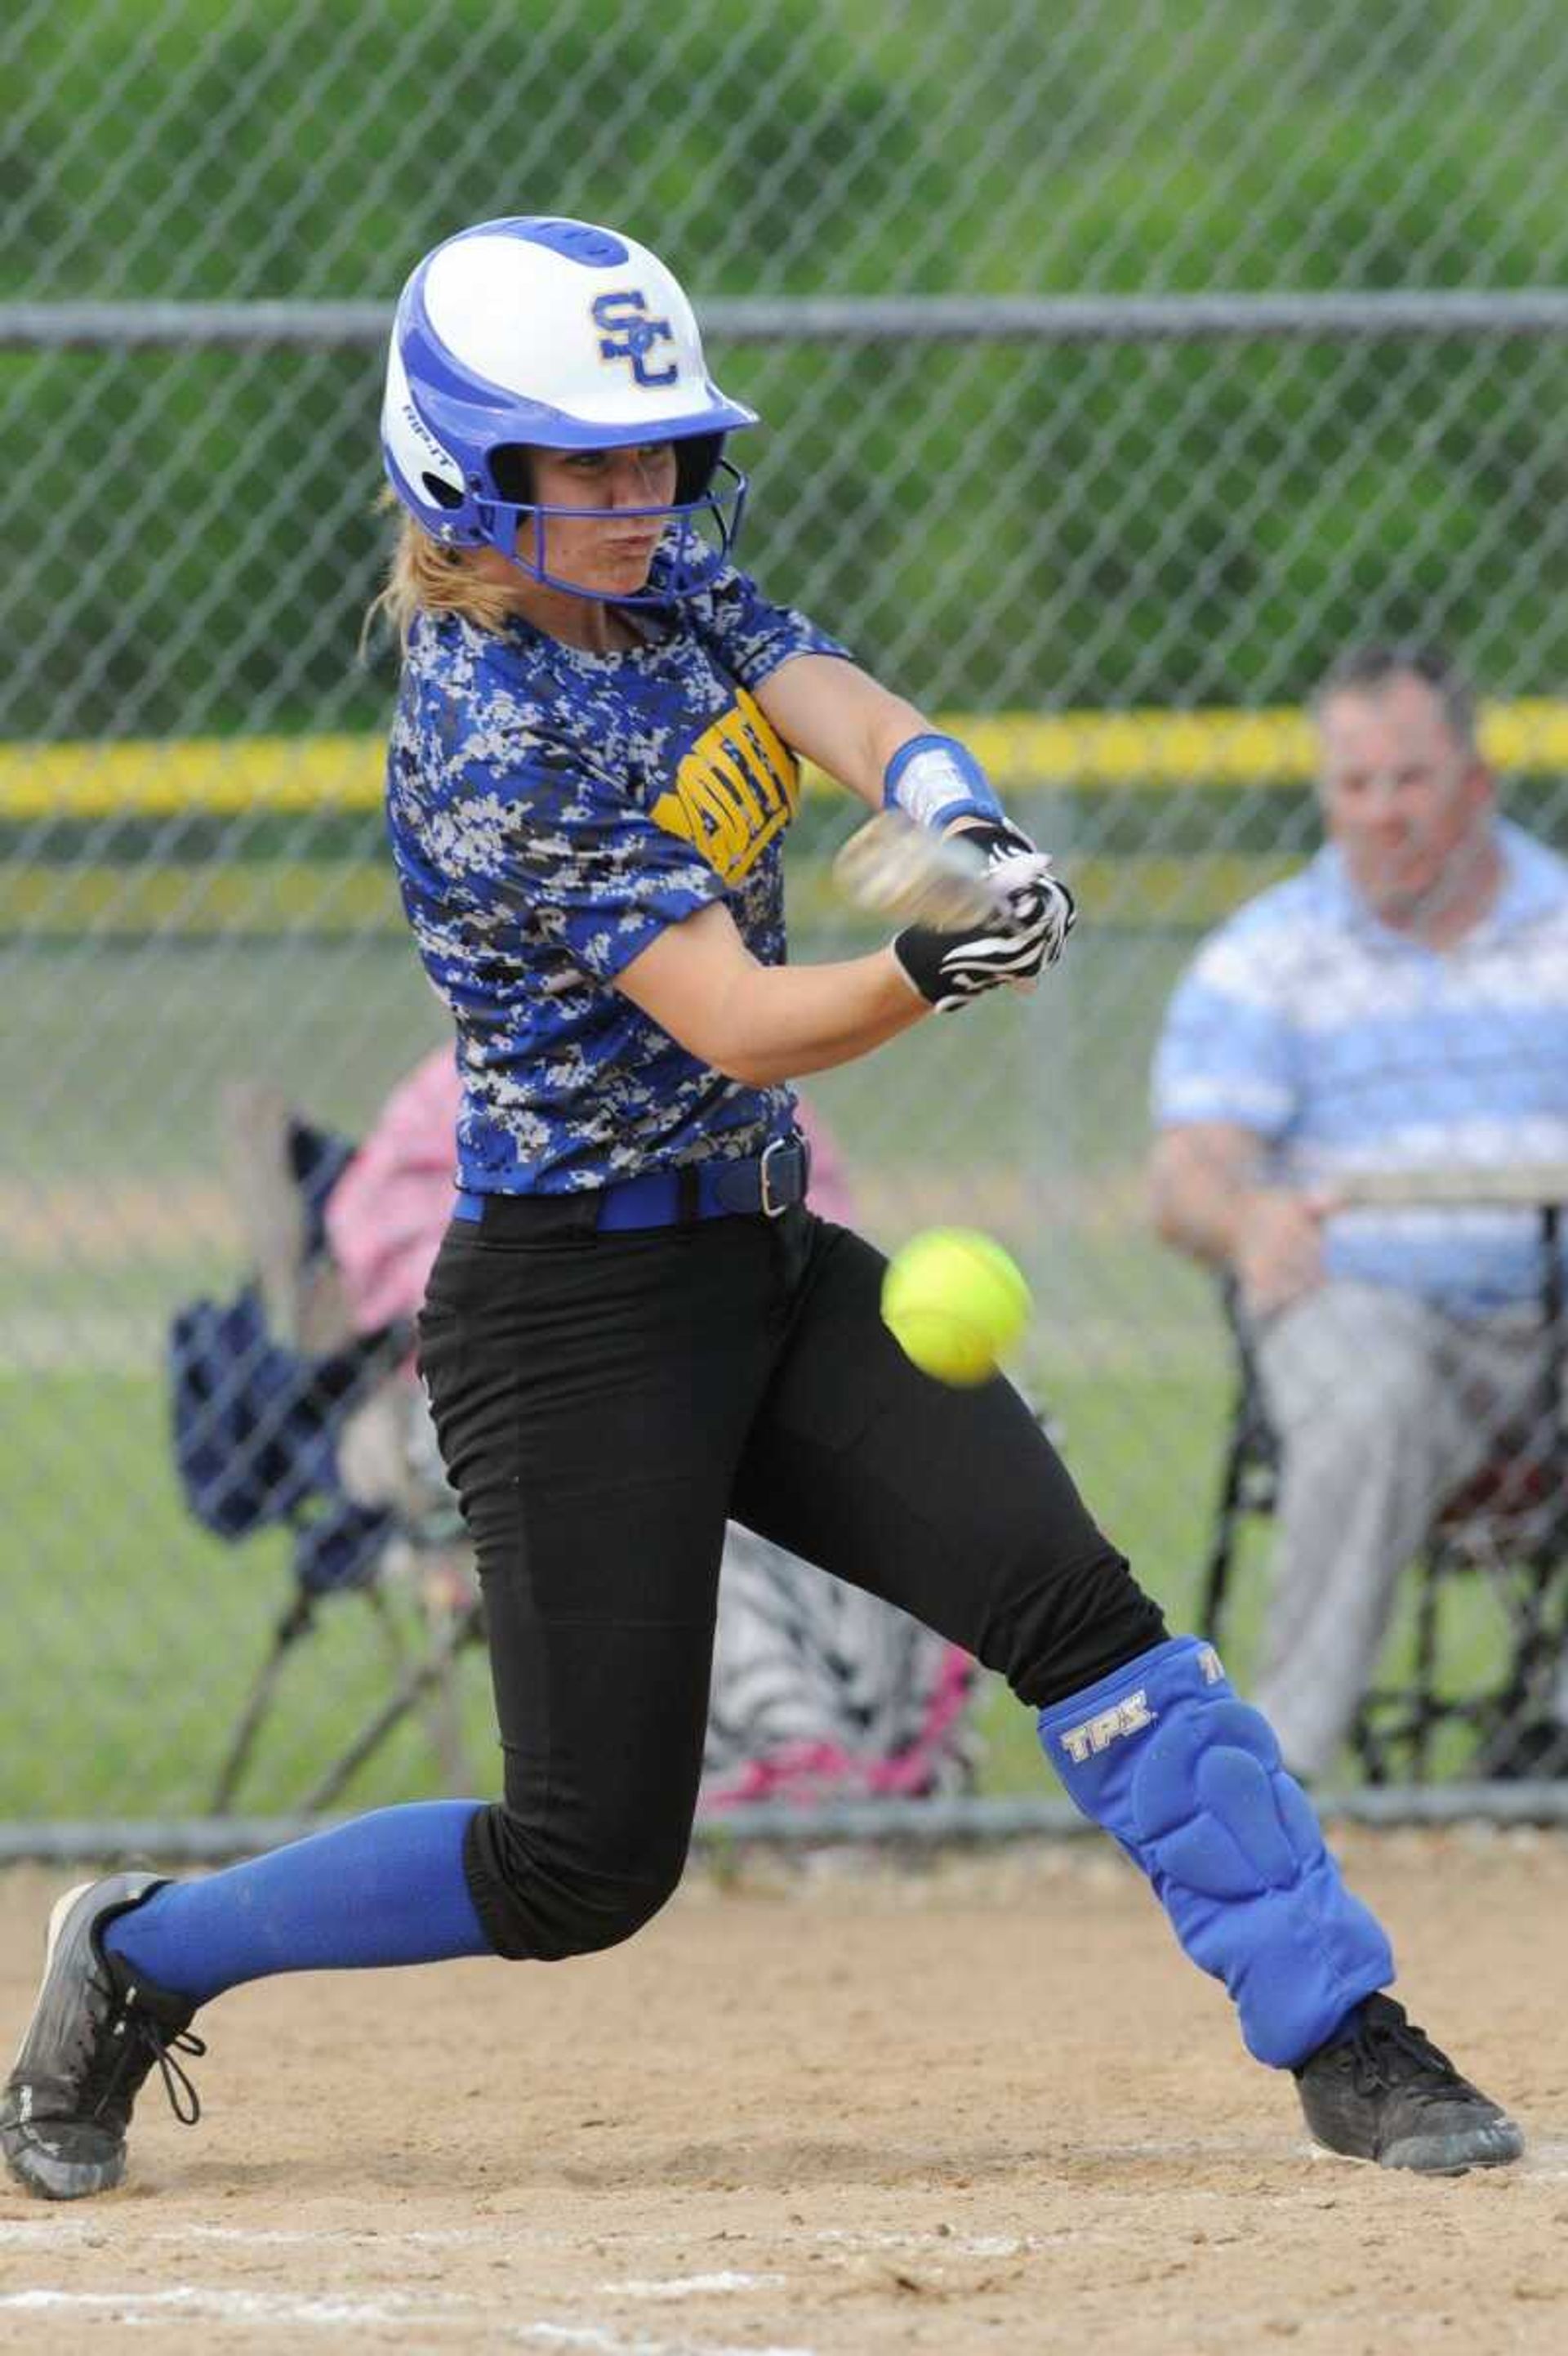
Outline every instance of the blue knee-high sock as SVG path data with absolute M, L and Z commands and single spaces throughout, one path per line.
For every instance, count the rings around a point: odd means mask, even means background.
M 475 1913 L 464 1869 L 464 1839 L 479 1803 L 467 1800 L 392 1806 L 197 1880 L 169 1883 L 108 1927 L 103 1944 L 156 1986 L 200 2003 L 245 1980 L 296 1970 L 349 1968 L 416 1963 L 496 1953 Z
M 1081 1694 L 1040 1712 L 1041 1744 L 1079 1810 L 1106 1828 L 1148 1877 L 1187 1954 L 1226 1986 L 1236 2006 L 1245 2043 L 1257 2059 L 1276 2067 L 1293 2067 L 1331 2039 L 1362 2000 L 1395 1976 L 1390 1943 L 1371 1912 L 1347 1891 L 1307 1798 L 1285 1768 L 1268 1721 L 1236 1697 L 1211 1646 L 1189 1636 L 1162 1643 Z

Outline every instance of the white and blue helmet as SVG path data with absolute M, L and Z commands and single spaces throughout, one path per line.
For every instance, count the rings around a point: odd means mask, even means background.
M 722 455 L 727 434 L 758 422 L 754 412 L 725 397 L 708 375 L 692 306 L 673 274 L 649 250 L 605 228 L 557 217 L 516 217 L 483 223 L 443 241 L 417 266 L 401 294 L 390 340 L 381 430 L 385 467 L 397 496 L 432 538 L 453 546 L 490 546 L 535 577 L 561 589 L 546 566 L 545 523 L 549 515 L 603 513 L 534 502 L 524 449 L 594 450 L 667 440 L 677 444 L 677 499 L 650 512 L 669 519 L 658 571 L 658 597 L 697 594 L 726 559 L 739 530 L 746 480 Z M 519 545 L 519 522 L 525 519 L 533 553 Z

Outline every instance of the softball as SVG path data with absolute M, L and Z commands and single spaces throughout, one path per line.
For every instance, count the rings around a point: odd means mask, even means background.
M 938 1228 L 915 1236 L 894 1255 L 885 1271 L 881 1297 L 882 1318 L 910 1359 L 924 1372 L 950 1385 L 968 1387 L 983 1383 L 995 1372 L 998 1360 L 1021 1338 L 1032 1309 L 1031 1297 L 1020 1271 L 1007 1253 L 984 1233 L 962 1228 Z

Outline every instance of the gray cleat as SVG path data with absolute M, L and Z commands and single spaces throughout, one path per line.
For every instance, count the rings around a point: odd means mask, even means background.
M 120 2183 L 125 2169 L 125 2138 L 134 2098 L 156 2062 L 176 2116 L 190 2125 L 200 2115 L 197 2095 L 174 2054 L 202 2054 L 203 2041 L 187 2032 L 196 2008 L 187 1999 L 140 1981 L 122 1960 L 105 1954 L 101 1940 L 107 1925 L 165 1885 L 161 1878 L 144 1872 L 123 1872 L 77 1887 L 57 1901 L 50 1917 L 44 1975 L 35 2008 L 0 2104 L 0 2150 L 14 2179 L 37 2197 L 65 2201 L 109 2190 Z
M 1449 2175 L 1510 2163 L 1524 2152 L 1524 2137 L 1517 2125 L 1460 2074 L 1396 2001 L 1378 1993 L 1366 2000 L 1350 2038 L 1321 2048 L 1294 2072 L 1308 2128 L 1317 2144 L 1343 2156 L 1373 2160 L 1384 2167 Z

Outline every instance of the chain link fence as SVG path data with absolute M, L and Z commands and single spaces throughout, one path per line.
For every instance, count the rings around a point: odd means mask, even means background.
M 1036 1000 L 927 1031 L 812 1091 L 843 1143 L 866 1227 L 883 1242 L 952 1217 L 990 1227 L 1026 1264 L 1040 1309 L 1025 1371 L 1100 1515 L 1182 1625 L 1197 1612 L 1232 1400 L 1231 1350 L 1212 1283 L 1154 1240 L 1145 1196 L 1147 1062 L 1170 990 L 1205 929 L 1307 855 L 1319 838 L 1301 701 L 1346 641 L 1388 636 L 1445 639 L 1477 678 L 1509 812 L 1568 841 L 1568 207 L 1555 166 L 1568 59 L 1545 0 L 1172 9 L 1155 0 L 944 9 L 934 0 L 774 1 L 741 14 L 704 0 L 417 0 L 342 10 L 326 0 L 16 0 L 0 37 L 11 103 L 0 146 L 9 229 L 0 300 L 0 424 L 15 529 L 0 701 L 0 1418 L 14 1680 L 0 1819 L 184 1816 L 211 1804 L 272 1627 L 301 1601 L 295 1533 L 279 1525 L 229 1545 L 195 1521 L 177 1484 L 169 1432 L 169 1321 L 197 1300 L 229 1303 L 269 1238 L 258 1173 L 307 1130 L 351 1141 L 443 1030 L 398 916 L 379 819 L 379 743 L 393 680 L 386 648 L 357 651 L 387 528 L 376 507 L 379 337 L 406 268 L 453 226 L 510 210 L 557 210 L 625 225 L 665 254 L 697 297 L 719 378 L 761 411 L 745 555 L 772 591 L 816 613 L 891 683 L 962 727 L 1080 889 L 1084 918 L 1067 965 Z M 289 1655 L 233 1805 L 293 1809 L 450 1620 L 418 1582 L 333 1598 Z M 429 1790 L 461 1750 L 493 1781 L 476 1657 L 453 1695 L 435 1678 L 354 1778 L 355 1798 Z M 852 820 L 842 798 L 810 794 L 794 856 L 796 954 L 834 955 L 863 939 L 831 897 L 827 860 Z M 1507 1650 L 1486 1576 L 1460 1583 L 1460 1678 L 1497 1676 Z M 1035 1787 L 1031 1740 L 997 1714 L 986 1774 L 993 1795 Z M 1474 1747 L 1461 1726 L 1441 1730 L 1433 1772 L 1466 1775 Z M 1233 1633 L 1245 1665 L 1262 1580 L 1248 1579 Z

